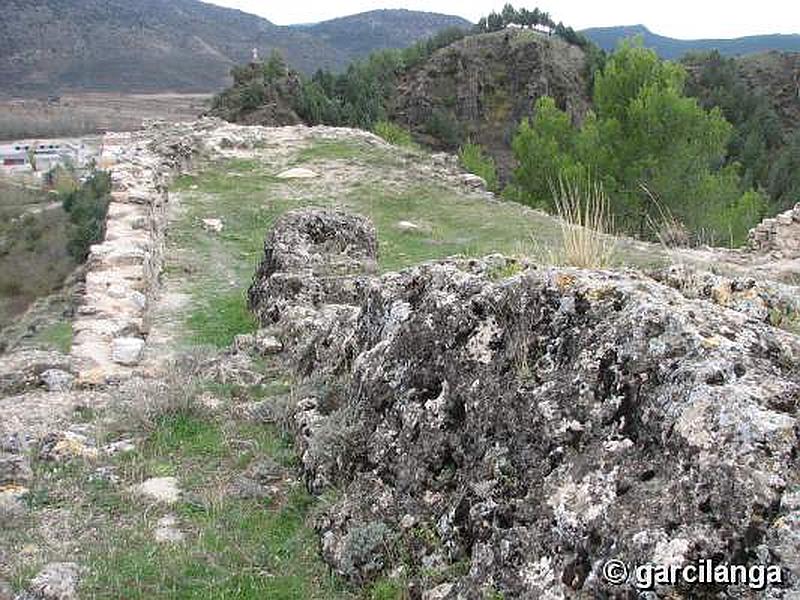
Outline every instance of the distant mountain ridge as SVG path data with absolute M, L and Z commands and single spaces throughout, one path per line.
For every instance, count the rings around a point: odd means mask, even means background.
M 469 28 L 473 24 L 460 17 L 399 9 L 397 10 L 377 10 L 334 19 L 314 24 L 293 25 L 289 28 L 309 33 L 317 39 L 334 47 L 355 56 L 363 56 L 374 50 L 406 47 L 421 39 L 427 38 L 444 29 L 451 27 Z
M 460 17 L 402 10 L 386 10 L 369 12 L 306 26 L 278 26 L 261 17 L 195 0 L 53 0 L 5 0 L 3 18 L 0 22 L 0 90 L 14 95 L 49 94 L 67 90 L 158 92 L 164 91 L 207 92 L 217 91 L 229 83 L 228 72 L 233 65 L 247 61 L 254 47 L 265 58 L 273 48 L 280 50 L 291 66 L 307 74 L 320 67 L 337 70 L 376 49 L 404 47 L 448 27 L 471 25 Z
M 733 56 L 751 54 L 769 51 L 800 52 L 800 34 L 780 34 L 758 35 L 728 39 L 708 39 L 682 40 L 655 34 L 643 25 L 633 25 L 584 29 L 582 33 L 602 48 L 608 51 L 613 50 L 621 40 L 636 36 L 642 36 L 644 47 L 653 48 L 662 58 L 676 59 L 691 51 L 703 51 L 718 50 L 722 55 Z

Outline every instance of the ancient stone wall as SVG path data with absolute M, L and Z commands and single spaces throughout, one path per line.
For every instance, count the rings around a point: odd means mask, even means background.
M 800 258 L 800 202 L 791 209 L 774 217 L 763 220 L 760 224 L 750 231 L 748 243 L 751 249 L 758 252 L 776 255 L 780 258 Z
M 87 263 L 84 293 L 73 324 L 74 338 L 71 353 L 84 383 L 103 383 L 123 375 L 140 362 L 148 329 L 148 307 L 157 289 L 163 262 L 168 180 L 191 156 L 193 145 L 182 138 L 190 129 L 178 128 L 160 134 L 157 130 L 129 133 L 109 133 L 104 138 L 100 166 L 111 171 L 112 189 L 104 241 L 92 246 Z

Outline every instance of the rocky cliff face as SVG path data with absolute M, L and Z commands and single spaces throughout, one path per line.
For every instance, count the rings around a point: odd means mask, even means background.
M 441 111 L 457 120 L 464 127 L 462 137 L 469 137 L 490 149 L 493 156 L 499 157 L 501 167 L 507 172 L 510 164 L 510 140 L 521 118 L 530 114 L 534 102 L 543 95 L 550 95 L 579 122 L 591 106 L 583 50 L 556 37 L 550 37 L 529 31 L 507 30 L 490 34 L 468 37 L 437 52 L 426 62 L 403 76 L 398 86 L 398 96 L 392 109 L 392 116 L 432 143 L 441 145 L 445 143 L 432 127 L 435 111 Z
M 251 304 L 272 333 L 302 347 L 302 370 L 315 376 L 321 391 L 300 401 L 294 417 L 309 489 L 342 491 L 318 522 L 324 555 L 335 570 L 359 582 L 386 571 L 407 578 L 414 598 L 481 598 L 496 591 L 509 598 L 636 597 L 632 583 L 615 585 L 603 577 L 603 562 L 615 558 L 630 563 L 684 564 L 702 560 L 779 567 L 783 583 L 767 589 L 769 598 L 800 591 L 800 521 L 798 517 L 797 406 L 800 399 L 800 340 L 739 310 L 681 294 L 680 272 L 673 272 L 669 287 L 639 273 L 535 268 L 499 256 L 432 263 L 379 277 L 368 277 L 362 268 L 374 259 L 369 225 L 361 218 L 317 211 L 290 215 L 276 226 L 250 293 Z M 746 588 L 659 587 L 659 597 L 749 597 Z M 334 279 L 322 265 L 349 264 L 346 275 Z M 334 238 L 309 233 L 335 229 L 348 244 L 320 242 Z M 294 275 L 304 274 L 304 286 L 322 292 L 298 295 Z M 296 237 L 314 244 L 285 245 L 276 242 Z

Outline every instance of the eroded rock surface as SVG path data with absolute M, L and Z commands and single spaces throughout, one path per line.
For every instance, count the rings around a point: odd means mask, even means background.
M 530 268 L 504 280 L 505 259 L 444 261 L 362 280 L 363 291 L 348 304 L 327 304 L 324 294 L 310 302 L 281 288 L 293 289 L 291 279 L 275 279 L 274 243 L 268 241 L 265 259 L 251 289 L 251 302 L 266 325 L 297 336 L 292 342 L 317 351 L 304 353 L 299 367 L 322 378 L 322 391 L 299 402 L 294 415 L 307 483 L 314 493 L 333 487 L 343 492 L 317 523 L 325 556 L 335 570 L 358 582 L 392 570 L 401 556 L 423 573 L 410 583 L 427 598 L 478 598 L 498 590 L 510 598 L 635 597 L 634 588 L 607 583 L 600 570 L 606 560 L 681 564 L 707 558 L 737 564 L 775 564 L 783 569 L 785 583 L 766 592 L 775 598 L 800 591 L 800 521 L 794 517 L 798 503 L 797 406 L 800 399 L 800 339 L 765 323 L 761 310 L 730 310 L 670 281 L 677 290 L 636 272 Z M 695 598 L 697 588 L 661 589 L 672 597 Z M 298 315 L 321 326 L 300 328 L 292 321 Z M 319 286 L 313 268 L 307 268 L 305 286 Z M 714 598 L 727 590 L 716 588 L 703 591 Z M 270 239 L 291 237 L 284 231 L 271 234 Z M 278 303 L 279 311 L 262 310 Z
M 265 326 L 279 325 L 280 339 L 272 346 L 288 347 L 299 363 L 305 363 L 310 369 L 313 365 L 332 364 L 346 357 L 327 354 L 331 350 L 337 352 L 337 346 L 319 341 L 327 335 L 336 336 L 354 321 L 357 310 L 354 306 L 363 294 L 370 278 L 366 274 L 376 271 L 377 236 L 374 226 L 366 218 L 341 212 L 316 209 L 289 211 L 277 221 L 264 245 L 264 258 L 248 291 L 249 306 Z M 263 331 L 256 339 L 273 337 Z M 320 359 L 324 354 L 329 360 Z
M 20 393 L 27 390 L 42 387 L 49 387 L 58 379 L 63 381 L 64 376 L 69 377 L 69 373 L 72 369 L 72 363 L 69 357 L 59 352 L 38 350 L 23 350 L 5 355 L 0 362 L 0 397 Z M 62 373 L 63 375 L 54 376 L 54 372 Z
M 708 300 L 723 307 L 741 312 L 755 320 L 775 325 L 779 325 L 800 315 L 800 297 L 797 287 L 758 279 L 750 276 L 728 277 L 695 270 L 679 265 L 673 265 L 649 274 L 656 280 L 678 290 L 686 297 Z
M 74 563 L 52 563 L 45 566 L 33 579 L 27 591 L 17 596 L 15 600 L 77 600 L 78 596 L 77 588 L 80 576 L 80 567 Z

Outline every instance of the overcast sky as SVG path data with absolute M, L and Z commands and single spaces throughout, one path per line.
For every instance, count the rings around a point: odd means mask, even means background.
M 540 8 L 549 12 L 554 18 L 578 29 L 597 26 L 644 24 L 654 32 L 683 39 L 717 37 L 734 37 L 764 33 L 800 33 L 800 3 L 796 0 L 765 0 L 744 2 L 735 0 L 660 0 L 656 1 L 590 0 L 542 0 L 533 3 L 512 2 L 516 7 Z M 492 10 L 500 11 L 505 1 L 475 0 L 305 0 L 270 2 L 259 0 L 211 0 L 216 4 L 235 8 L 259 15 L 279 25 L 314 22 L 380 8 L 402 8 L 459 15 L 474 22 Z

